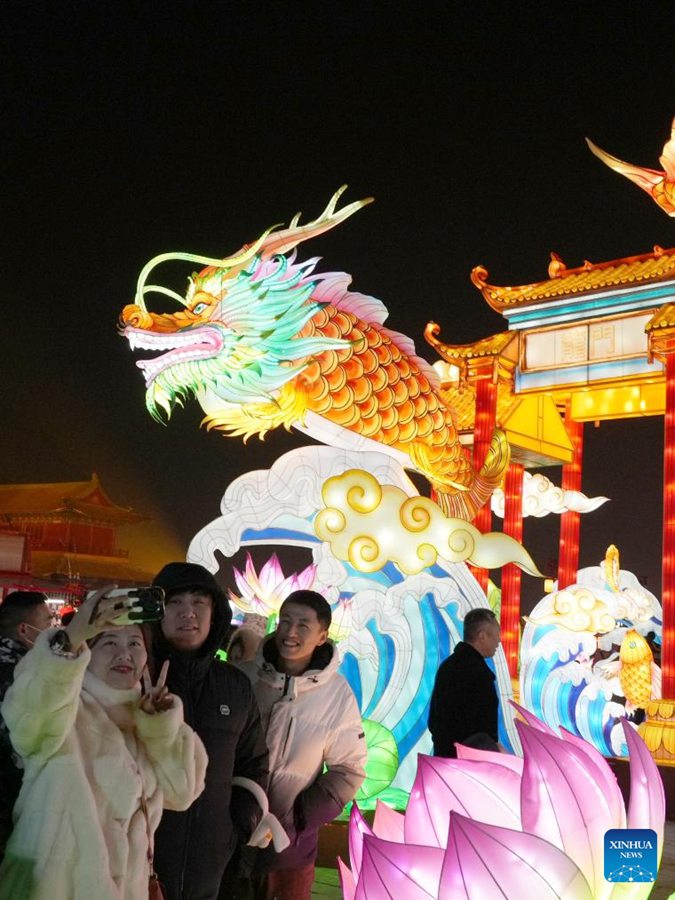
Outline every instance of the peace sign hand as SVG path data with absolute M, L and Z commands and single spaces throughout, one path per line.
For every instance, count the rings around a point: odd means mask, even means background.
M 168 710 L 174 707 L 176 696 L 170 693 L 166 684 L 166 679 L 170 660 L 166 660 L 163 664 L 158 677 L 157 682 L 153 687 L 147 665 L 143 671 L 143 694 L 139 701 L 139 705 L 142 710 L 150 715 Z

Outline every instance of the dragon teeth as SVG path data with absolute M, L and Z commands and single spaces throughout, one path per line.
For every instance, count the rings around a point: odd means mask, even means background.
M 166 350 L 170 350 L 192 345 L 196 344 L 195 333 L 183 335 L 176 334 L 166 335 L 156 335 L 148 332 L 144 333 L 140 333 L 137 331 L 129 331 L 126 335 L 131 349 Z

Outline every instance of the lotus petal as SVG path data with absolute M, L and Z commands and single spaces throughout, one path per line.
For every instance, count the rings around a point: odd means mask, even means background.
M 350 816 L 348 835 L 349 843 L 349 853 L 352 872 L 358 881 L 361 869 L 363 848 L 363 835 L 373 835 L 372 831 L 362 815 L 356 803 L 353 803 Z
M 557 738 L 559 736 L 554 730 L 530 711 L 511 699 L 509 703 L 525 721 L 528 725 L 538 731 L 540 731 L 553 736 Z
M 377 801 L 372 830 L 375 835 L 383 839 L 400 843 L 404 843 L 404 815 L 393 809 L 378 799 Z
M 365 835 L 364 840 L 362 869 L 358 882 L 355 900 L 436 900 L 439 896 L 439 881 L 443 863 L 444 851 L 439 848 L 389 842 L 373 836 Z
M 658 864 L 660 864 L 663 847 L 664 825 L 666 813 L 666 804 L 663 783 L 657 766 L 642 738 L 630 724 L 622 720 L 622 724 L 629 751 L 630 763 L 630 795 L 627 822 L 627 828 L 651 828 L 656 832 L 658 843 Z
M 523 759 L 510 753 L 504 753 L 470 747 L 456 743 L 457 758 L 462 759 L 487 762 L 504 766 L 510 769 L 520 776 L 522 775 L 523 765 Z
M 274 552 L 271 557 L 264 563 L 258 575 L 258 580 L 266 595 L 273 592 L 276 586 L 284 580 L 284 574 L 277 556 Z M 256 572 L 252 565 L 253 571 Z
M 602 900 L 610 895 L 611 887 L 604 879 L 604 834 L 611 826 L 611 815 L 603 790 L 605 785 L 596 783 L 594 773 L 588 768 L 588 755 L 570 743 L 549 734 L 528 727 L 517 720 L 516 725 L 523 747 L 525 761 L 521 786 L 521 814 L 523 830 L 543 838 L 563 850 L 577 864 L 591 887 L 595 900 Z
M 609 812 L 615 824 L 610 828 L 626 828 L 626 812 L 623 797 L 616 778 L 603 756 L 592 744 L 561 726 L 560 730 L 561 736 L 564 740 L 572 744 L 588 756 L 589 760 L 589 769 L 594 773 L 597 781 L 604 786 L 604 795 L 606 799 Z
M 447 847 L 440 879 L 438 897 L 456 900 L 488 900 L 521 900 L 528 896 L 534 900 L 594 900 L 587 881 L 575 863 L 563 852 L 542 838 L 522 832 L 483 823 L 479 823 L 453 812 L 451 816 Z
M 405 840 L 410 843 L 444 847 L 447 838 L 448 814 L 454 810 L 482 821 L 487 818 L 493 823 L 516 829 L 520 829 L 520 779 L 517 773 L 505 766 L 490 762 L 481 762 L 424 756 L 420 754 L 418 758 L 418 768 L 405 815 Z
M 355 900 L 356 886 L 356 882 L 353 874 L 340 857 L 337 858 L 338 868 L 342 892 L 343 900 Z

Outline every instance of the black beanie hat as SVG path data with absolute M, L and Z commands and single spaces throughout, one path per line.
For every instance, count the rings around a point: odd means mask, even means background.
M 164 566 L 153 580 L 153 585 L 163 588 L 167 595 L 182 590 L 199 589 L 209 592 L 214 599 L 225 598 L 224 592 L 210 572 L 201 565 L 184 562 L 173 562 Z

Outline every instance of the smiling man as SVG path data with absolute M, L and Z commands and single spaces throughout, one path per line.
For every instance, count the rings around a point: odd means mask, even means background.
M 157 672 L 165 660 L 170 660 L 167 685 L 183 702 L 185 720 L 203 740 L 209 758 L 203 795 L 185 812 L 165 812 L 155 838 L 155 867 L 169 900 L 215 900 L 219 895 L 223 873 L 239 841 L 247 841 L 260 816 L 260 810 L 250 792 L 231 787 L 234 775 L 253 779 L 265 789 L 267 785 L 267 751 L 257 706 L 249 681 L 238 669 L 214 656 L 217 650 L 222 647 L 231 617 L 230 607 L 222 590 L 211 573 L 199 565 L 175 562 L 165 566 L 152 582 L 165 590 L 165 612 L 162 621 L 153 625 L 153 656 Z
M 365 774 L 366 746 L 360 715 L 354 694 L 345 680 L 337 671 L 339 660 L 335 646 L 328 638 L 332 610 L 324 597 L 316 592 L 303 590 L 291 593 L 282 605 L 275 633 L 265 640 L 252 662 L 242 664 L 242 668 L 251 678 L 260 709 L 270 754 L 269 808 L 280 819 L 292 843 L 283 853 L 275 853 L 271 847 L 257 854 L 252 879 L 256 900 L 305 900 L 310 897 L 320 826 L 331 821 L 356 794 Z

